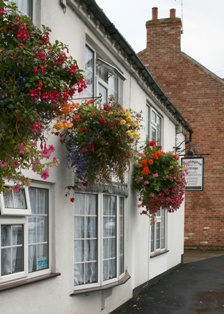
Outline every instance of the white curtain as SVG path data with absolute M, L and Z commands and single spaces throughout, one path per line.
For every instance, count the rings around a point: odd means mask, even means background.
M 76 195 L 74 217 L 74 284 L 79 285 L 89 283 L 97 282 L 97 196 L 93 195 L 77 193 Z
M 30 195 L 31 207 L 32 215 L 27 219 L 29 220 L 28 227 L 28 239 L 29 243 L 28 262 L 28 266 L 29 272 L 32 272 L 43 269 L 48 267 L 48 190 L 44 189 L 36 188 L 30 188 L 29 191 Z
M 16 273 L 24 270 L 24 263 L 23 258 L 24 254 L 23 231 L 23 225 L 2 225 L 1 228 L 1 275 L 3 276 L 9 274 Z

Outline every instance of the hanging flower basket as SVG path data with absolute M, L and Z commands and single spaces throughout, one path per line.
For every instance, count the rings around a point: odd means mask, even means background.
M 81 181 L 85 186 L 95 183 L 111 183 L 113 179 L 124 183 L 124 176 L 125 172 L 128 168 L 131 159 L 133 155 L 133 150 L 139 138 L 140 121 L 141 117 L 130 110 L 123 109 L 121 106 L 116 104 L 112 101 L 102 107 L 90 101 L 82 104 L 71 104 L 64 108 L 66 115 L 54 127 L 58 130 L 63 130 L 61 134 L 61 139 L 65 144 L 67 151 L 68 166 L 72 168 L 77 179 Z
M 143 147 L 143 152 L 139 154 L 133 170 L 133 178 L 132 187 L 140 194 L 140 202 L 139 206 L 144 208 L 141 214 L 145 214 L 149 215 L 154 214 L 161 208 L 167 209 L 168 212 L 172 212 L 178 210 L 182 202 L 183 202 L 186 182 L 185 179 L 185 169 L 179 164 L 179 156 L 170 152 L 164 153 L 159 145 L 158 147 L 155 142 L 152 141 Z
M 41 30 L 34 26 L 29 17 L 19 14 L 16 6 L 7 1 L 0 0 L 0 66 L 1 70 L 0 81 L 0 192 L 3 190 L 6 179 L 11 179 L 20 187 L 28 184 L 29 180 L 23 176 L 22 169 L 26 169 L 30 168 L 41 175 L 44 180 L 49 176 L 49 167 L 59 164 L 56 158 L 50 160 L 51 155 L 54 151 L 54 147 L 46 145 L 47 136 L 50 132 L 53 120 L 62 114 L 62 106 L 68 102 L 76 92 L 81 92 L 86 86 L 83 77 L 82 72 L 78 67 L 76 60 L 69 56 L 67 47 L 61 42 L 50 43 L 49 39 L 50 29 L 45 27 Z

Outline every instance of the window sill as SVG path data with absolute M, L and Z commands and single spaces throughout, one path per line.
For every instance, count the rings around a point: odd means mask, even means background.
M 150 255 L 150 258 L 152 258 L 165 254 L 169 252 L 169 250 L 163 250 L 165 251 L 161 251 L 153 253 Z
M 59 273 L 51 273 L 49 274 L 43 275 L 27 279 L 25 279 L 3 284 L 0 284 L 0 292 L 19 287 L 34 283 L 44 280 L 56 277 L 62 275 Z
M 93 292 L 100 291 L 115 287 L 126 283 L 131 277 L 128 273 L 127 271 L 124 276 L 119 281 L 102 286 L 98 287 L 91 288 L 87 288 L 78 290 L 76 290 L 72 293 L 69 295 L 72 296 L 82 294 L 86 294 L 86 295 Z

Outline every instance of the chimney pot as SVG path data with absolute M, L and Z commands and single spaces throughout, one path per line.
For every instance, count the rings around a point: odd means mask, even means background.
M 170 18 L 175 18 L 176 16 L 176 9 L 170 9 Z
M 158 18 L 158 8 L 157 7 L 153 7 L 152 10 L 152 20 L 157 20 Z

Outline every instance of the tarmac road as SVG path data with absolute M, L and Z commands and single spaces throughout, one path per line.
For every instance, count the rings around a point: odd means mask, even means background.
M 191 251 L 184 254 L 184 263 L 176 268 L 176 269 L 163 278 L 157 283 L 146 288 L 139 294 L 135 296 L 122 306 L 111 313 L 112 314 L 198 314 L 202 313 L 213 314 L 217 314 L 224 313 L 224 251 L 215 252 L 193 251 Z

